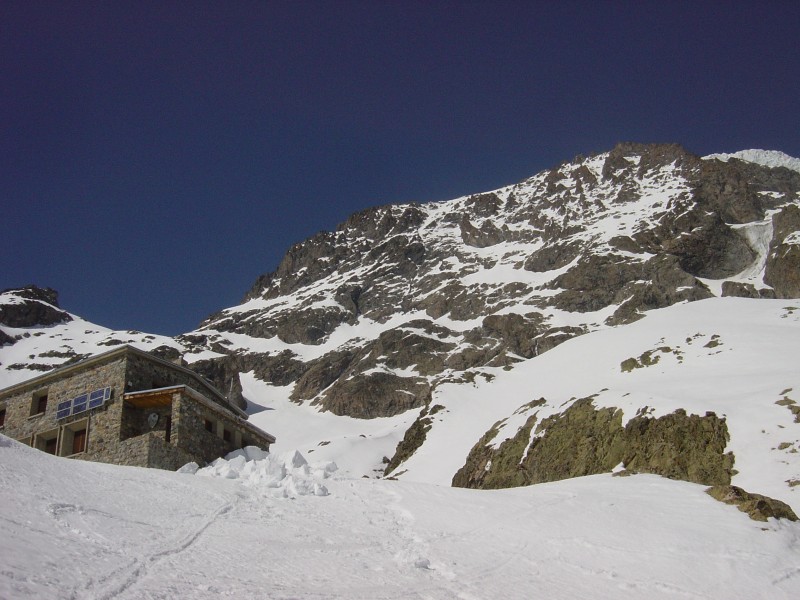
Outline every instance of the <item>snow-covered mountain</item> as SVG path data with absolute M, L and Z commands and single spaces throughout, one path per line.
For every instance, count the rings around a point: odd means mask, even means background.
M 61 309 L 55 291 L 32 287 L 0 292 L 0 388 L 124 343 L 184 362 L 247 405 L 252 421 L 278 436 L 271 453 L 235 454 L 202 469 L 175 473 L 88 463 L 49 456 L 0 436 L 0 504 L 6 508 L 1 538 L 0 598 L 206 598 L 229 594 L 247 598 L 482 598 L 493 597 L 624 598 L 694 596 L 717 598 L 795 598 L 800 524 L 791 521 L 800 507 L 800 177 L 797 159 L 765 150 L 699 158 L 674 145 L 622 144 L 608 153 L 575 159 L 510 187 L 444 202 L 377 207 L 354 215 L 338 228 L 293 246 L 275 272 L 259 277 L 240 305 L 221 311 L 177 339 L 131 331 L 111 331 Z M 450 486 L 485 488 L 480 494 Z
M 618 466 L 703 483 L 732 483 L 793 503 L 800 475 L 795 417 L 800 385 L 792 358 L 798 356 L 797 301 L 800 296 L 800 175 L 791 159 L 760 150 L 702 159 L 676 145 L 625 144 L 595 156 L 578 158 L 501 189 L 444 202 L 377 207 L 352 216 L 335 231 L 321 233 L 291 248 L 275 272 L 260 276 L 241 304 L 222 311 L 175 340 L 133 332 L 113 332 L 80 320 L 31 290 L 0 295 L 2 386 L 122 342 L 182 359 L 221 388 L 246 397 L 254 421 L 277 435 L 279 449 L 299 448 L 317 458 L 337 460 L 343 473 L 480 487 L 503 487 L 609 471 Z M 21 304 L 48 306 L 67 317 L 43 322 L 13 320 Z

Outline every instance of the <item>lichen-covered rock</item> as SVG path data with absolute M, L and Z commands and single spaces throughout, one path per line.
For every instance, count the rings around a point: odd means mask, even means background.
M 432 425 L 432 417 L 438 412 L 445 408 L 440 405 L 434 405 L 436 406 L 423 408 L 418 417 L 405 433 L 403 438 L 399 443 L 393 456 L 389 461 L 384 471 L 384 476 L 388 476 L 401 464 L 410 457 L 423 444 Z
M 708 488 L 706 492 L 713 498 L 726 504 L 735 505 L 740 511 L 745 513 L 753 520 L 766 522 L 769 518 L 784 519 L 798 522 L 798 518 L 789 505 L 781 501 L 762 495 L 748 492 L 739 487 L 730 485 L 719 485 Z
M 565 412 L 539 420 L 537 411 L 530 415 L 525 425 L 495 449 L 487 445 L 497 434 L 497 423 L 472 449 L 465 464 L 452 479 L 456 487 L 493 488 L 518 486 L 608 472 L 622 462 L 629 471 L 652 473 L 675 479 L 715 485 L 730 483 L 734 459 L 733 454 L 724 452 L 728 437 L 726 421 L 709 412 L 705 416 L 689 415 L 680 410 L 658 418 L 649 417 L 643 412 L 622 426 L 622 411 L 615 408 L 595 408 L 590 397 L 575 401 Z

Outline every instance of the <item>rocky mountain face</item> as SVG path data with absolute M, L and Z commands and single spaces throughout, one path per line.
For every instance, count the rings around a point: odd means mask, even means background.
M 704 160 L 675 145 L 622 144 L 606 154 L 577 158 L 510 187 L 440 203 L 382 206 L 356 213 L 332 232 L 324 232 L 292 247 L 274 272 L 259 277 L 241 305 L 208 317 L 197 330 L 178 338 L 189 353 L 204 357 L 192 365 L 227 389 L 238 387 L 238 373 L 252 370 L 259 379 L 277 386 L 293 385 L 292 399 L 312 403 L 336 414 L 364 418 L 389 416 L 428 404 L 432 390 L 443 382 L 470 381 L 478 367 L 511 367 L 589 330 L 636 321 L 648 310 L 719 295 L 776 298 L 800 297 L 800 202 L 800 172 L 782 167 L 772 168 L 732 158 Z
M 242 373 L 302 404 L 340 416 L 367 419 L 415 414 L 393 456 L 386 456 L 386 475 L 402 473 L 404 463 L 424 446 L 430 429 L 449 413 L 437 400 L 439 389 L 472 388 L 531 361 L 574 337 L 633 323 L 650 311 L 697 300 L 726 296 L 766 299 L 800 298 L 800 173 L 795 160 L 774 153 L 697 157 L 677 145 L 623 144 L 603 154 L 576 158 L 505 188 L 437 203 L 382 206 L 356 213 L 332 232 L 323 232 L 291 247 L 274 272 L 260 276 L 239 305 L 209 316 L 196 330 L 171 339 L 134 332 L 109 332 L 59 310 L 54 291 L 29 288 L 0 296 L 0 358 L 5 369 L 47 369 L 118 343 L 134 343 L 173 360 L 182 360 L 242 404 Z M 526 417 L 516 427 L 487 423 L 453 479 L 454 486 L 506 487 L 606 471 L 623 462 L 628 468 L 715 485 L 730 484 L 735 458 L 726 448 L 729 434 L 724 416 L 675 412 L 652 419 L 644 405 L 634 419 L 623 420 L 618 408 L 594 406 L 592 396 L 577 396 L 557 407 L 533 399 L 518 412 Z M 82 346 L 66 341 L 55 351 L 40 352 L 24 329 L 32 324 L 49 325 L 51 339 L 67 340 L 62 328 L 83 328 Z M 656 354 L 632 358 L 637 367 L 659 358 Z

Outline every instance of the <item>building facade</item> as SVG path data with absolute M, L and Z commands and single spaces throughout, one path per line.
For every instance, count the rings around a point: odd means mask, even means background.
M 115 464 L 158 468 L 174 470 L 189 462 L 207 463 L 236 449 L 251 445 L 267 450 L 276 438 L 248 422 L 246 413 L 230 402 L 205 379 L 187 368 L 126 345 L 71 365 L 57 369 L 0 391 L 0 433 L 54 455 Z

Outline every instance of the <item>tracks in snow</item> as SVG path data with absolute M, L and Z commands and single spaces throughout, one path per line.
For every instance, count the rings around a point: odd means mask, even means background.
M 99 600 L 108 600 L 118 597 L 131 589 L 145 576 L 150 568 L 165 559 L 191 548 L 204 533 L 221 518 L 230 513 L 238 505 L 240 497 L 236 494 L 233 501 L 226 502 L 218 507 L 199 525 L 176 542 L 162 547 L 144 556 L 134 558 L 127 564 L 95 581 L 91 580 L 82 590 L 73 592 L 71 598 L 75 599 L 89 597 Z

